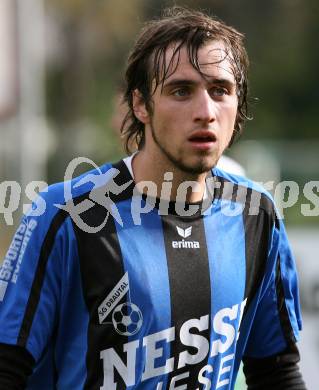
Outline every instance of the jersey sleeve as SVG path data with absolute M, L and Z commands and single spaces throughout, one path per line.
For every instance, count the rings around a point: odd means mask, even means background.
M 26 389 L 28 380 L 34 368 L 35 362 L 31 354 L 24 348 L 19 347 L 15 345 L 11 345 L 5 344 L 0 343 L 0 389 L 13 390 L 21 390 Z
M 278 390 L 306 390 L 306 386 L 301 374 L 298 364 L 299 360 L 300 360 L 298 348 L 295 344 L 290 344 L 284 351 L 268 357 L 262 358 L 243 358 L 243 369 L 245 376 L 248 390 L 258 389 L 259 390 L 267 389 Z
M 61 233 L 66 217 L 66 213 L 56 207 L 47 204 L 45 212 L 39 216 L 32 210 L 24 216 L 14 236 L 0 269 L 0 343 L 8 344 L 26 348 L 37 362 L 50 338 L 57 320 L 57 313 L 61 296 L 61 280 L 64 254 L 66 250 L 65 245 L 65 236 Z
M 253 323 L 246 346 L 244 355 L 248 357 L 261 358 L 274 355 L 286 349 L 288 345 L 295 343 L 298 339 L 302 324 L 300 310 L 299 296 L 297 274 L 295 262 L 288 241 L 284 226 L 282 220 L 276 220 L 272 233 L 271 242 L 268 251 L 268 257 L 264 280 L 263 281 L 257 298 L 255 316 L 254 314 Z

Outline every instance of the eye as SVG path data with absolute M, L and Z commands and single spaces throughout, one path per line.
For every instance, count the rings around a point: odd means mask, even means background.
M 225 95 L 227 95 L 229 94 L 227 89 L 222 87 L 214 87 L 210 89 L 210 95 L 213 97 L 221 97 Z
M 189 88 L 185 87 L 181 87 L 177 89 L 175 89 L 172 93 L 173 95 L 177 97 L 185 97 L 189 96 L 190 92 Z

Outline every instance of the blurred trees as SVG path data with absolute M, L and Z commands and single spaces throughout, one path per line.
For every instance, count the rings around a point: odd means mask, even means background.
M 144 20 L 159 15 L 164 6 L 175 4 L 188 6 L 209 11 L 245 33 L 247 46 L 251 61 L 251 96 L 259 99 L 252 104 L 253 121 L 247 124 L 243 138 L 298 139 L 318 139 L 317 120 L 319 93 L 317 71 L 319 67 L 318 33 L 319 27 L 319 4 L 317 0 L 270 0 L 263 2 L 252 0 L 188 0 L 181 1 L 149 0 L 46 0 L 48 15 L 54 26 L 53 30 L 48 29 L 48 50 L 53 52 L 48 63 L 47 90 L 47 113 L 58 134 L 58 138 L 64 145 L 61 164 L 65 164 L 73 154 L 86 153 L 98 162 L 115 158 L 120 154 L 114 129 L 111 129 L 110 119 L 114 105 L 114 94 L 121 83 L 126 56 Z M 54 165 L 52 176 L 55 180 Z
M 110 122 L 115 102 L 114 94 L 121 82 L 124 65 L 130 45 L 140 27 L 140 19 L 143 19 L 143 0 L 132 0 L 128 3 L 124 0 L 90 1 L 60 0 L 58 1 L 47 1 L 47 12 L 50 22 L 47 31 L 48 50 L 47 95 L 47 114 L 57 134 L 57 145 L 63 145 L 63 148 L 58 147 L 49 165 L 50 181 L 60 180 L 66 165 L 71 158 L 80 154 L 90 157 L 97 163 L 101 163 L 107 159 L 116 159 L 121 153 L 117 135 L 115 129 L 111 129 Z

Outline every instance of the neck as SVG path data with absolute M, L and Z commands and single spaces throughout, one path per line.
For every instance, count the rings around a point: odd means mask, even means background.
M 207 174 L 206 172 L 201 174 L 191 174 L 182 171 L 176 167 L 172 168 L 171 164 L 164 164 L 163 161 L 159 164 L 155 166 L 155 164 L 149 160 L 144 152 L 141 151 L 135 155 L 132 162 L 132 167 L 137 188 L 142 192 L 155 197 L 167 200 L 193 203 L 201 201 L 203 198 L 205 190 L 205 181 Z M 146 182 L 154 183 L 146 185 Z

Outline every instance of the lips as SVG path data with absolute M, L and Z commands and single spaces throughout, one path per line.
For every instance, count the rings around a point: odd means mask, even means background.
M 206 131 L 206 130 L 204 131 L 197 131 L 192 134 L 188 139 L 190 142 L 197 143 L 209 143 L 214 142 L 216 141 L 216 137 L 214 133 L 210 131 Z
M 216 135 L 211 131 L 207 130 L 199 130 L 201 131 L 196 131 L 189 136 L 188 140 L 192 149 L 197 152 L 203 153 L 210 153 L 215 146 L 217 139 Z

